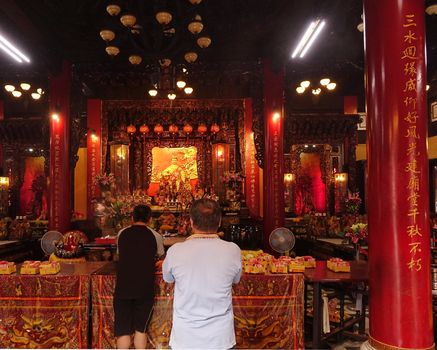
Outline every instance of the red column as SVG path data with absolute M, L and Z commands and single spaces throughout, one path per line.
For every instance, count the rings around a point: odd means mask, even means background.
M 4 105 L 3 101 L 0 101 L 0 121 L 3 120 L 4 120 Z M 4 168 L 3 167 L 3 146 L 0 142 L 0 169 Z M 1 177 L 2 176 L 6 176 L 5 175 L 0 172 Z M 4 172 L 6 171 L 4 170 L 3 170 Z
M 49 229 L 64 232 L 69 229 L 71 218 L 71 201 L 70 184 L 71 180 L 70 165 L 70 118 L 69 114 L 70 104 L 70 96 L 71 72 L 69 64 L 64 63 L 61 72 L 56 76 L 50 77 L 49 82 L 49 89 L 50 93 L 49 102 L 50 124 L 50 174 L 49 197 Z
M 87 127 L 88 131 L 87 134 L 87 218 L 92 220 L 94 210 L 92 200 L 100 195 L 99 188 L 94 181 L 97 175 L 101 173 L 101 139 L 102 117 L 102 101 L 95 99 L 89 99 L 87 105 Z
M 265 134 L 265 141 L 263 183 L 264 191 L 263 198 L 264 216 L 263 214 L 264 228 L 264 248 L 270 251 L 269 242 L 269 236 L 272 230 L 276 228 L 284 225 L 284 173 L 283 169 L 284 163 L 283 137 L 284 109 L 284 71 L 282 69 L 277 72 L 272 71 L 271 63 L 267 61 L 263 63 L 264 93 L 264 112 Z
M 244 99 L 245 117 L 245 187 L 246 204 L 249 210 L 250 217 L 259 218 L 260 216 L 259 175 L 259 167 L 255 157 L 255 153 L 254 134 L 252 128 L 253 114 L 252 103 L 252 99 Z
M 378 349 L 425 349 L 434 347 L 430 279 L 430 249 L 427 150 L 427 125 L 425 91 L 426 78 L 425 55 L 424 0 L 397 1 L 393 0 L 364 0 L 367 103 L 368 126 L 367 131 L 368 179 L 368 198 L 371 203 L 368 207 L 369 241 L 370 315 L 370 331 L 369 344 Z

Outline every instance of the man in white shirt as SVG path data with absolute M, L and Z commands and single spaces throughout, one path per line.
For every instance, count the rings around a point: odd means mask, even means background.
M 171 283 L 175 282 L 173 308 L 173 323 L 170 338 L 171 349 L 230 349 L 236 344 L 234 326 L 234 318 L 232 304 L 232 285 L 239 282 L 241 274 L 241 253 L 239 248 L 236 244 L 221 240 L 216 233 L 221 221 L 221 211 L 217 202 L 212 200 L 203 198 L 194 202 L 190 211 L 190 217 L 193 234 L 184 242 L 175 244 L 168 250 L 163 265 L 163 277 L 166 282 Z

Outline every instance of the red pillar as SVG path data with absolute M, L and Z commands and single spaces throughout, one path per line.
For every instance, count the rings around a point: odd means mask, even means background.
M 427 124 L 425 90 L 426 79 L 425 56 L 424 1 L 420 0 L 399 1 L 391 0 L 364 0 L 367 103 L 368 126 L 367 130 L 368 178 L 368 196 L 371 203 L 368 207 L 370 302 L 370 331 L 369 344 L 376 349 L 425 349 L 434 348 L 431 300 L 430 275 L 430 250 L 427 149 Z
M 0 142 L 0 170 L 2 170 L 3 168 L 3 146 Z M 0 101 L 0 121 L 4 120 L 4 105 L 3 101 Z M 0 175 L 3 176 L 5 176 L 1 171 L 0 171 Z M 6 171 L 4 170 L 3 170 L 4 172 Z
M 246 204 L 249 210 L 249 213 L 252 218 L 259 218 L 260 216 L 259 175 L 259 167 L 255 157 L 255 153 L 254 134 L 252 129 L 253 115 L 252 99 L 244 99 L 245 117 L 245 188 Z
M 269 242 L 269 234 L 276 228 L 284 225 L 284 214 L 285 210 L 284 201 L 284 173 L 283 169 L 284 163 L 283 137 L 284 111 L 284 70 L 282 69 L 276 72 L 272 70 L 271 63 L 267 61 L 263 63 L 264 93 L 264 107 L 265 141 L 263 183 L 264 191 L 263 200 L 264 216 L 263 214 L 264 230 L 264 248 L 270 251 Z
M 101 139 L 102 117 L 102 101 L 97 99 L 89 99 L 87 105 L 87 130 L 88 128 L 87 136 L 87 218 L 92 220 L 94 210 L 92 202 L 93 199 L 100 195 L 98 186 L 94 182 L 96 175 L 101 174 Z
M 70 185 L 71 181 L 70 162 L 70 117 L 69 113 L 70 105 L 70 96 L 71 72 L 69 64 L 63 63 L 62 70 L 57 76 L 50 77 L 49 82 L 49 89 L 50 93 L 49 100 L 50 126 L 50 174 L 49 197 L 49 229 L 53 230 L 57 230 L 63 233 L 69 229 L 71 218 L 71 200 Z

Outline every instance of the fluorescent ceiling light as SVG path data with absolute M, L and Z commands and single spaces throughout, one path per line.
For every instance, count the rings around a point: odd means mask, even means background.
M 23 60 L 28 63 L 30 63 L 30 59 L 16 47 L 11 43 L 4 37 L 0 34 L 0 48 L 3 50 L 19 63 L 23 63 Z
M 318 20 L 311 22 L 298 44 L 293 52 L 291 57 L 294 58 L 299 55 L 300 58 L 304 57 L 304 56 L 311 46 L 325 25 L 325 21 Z

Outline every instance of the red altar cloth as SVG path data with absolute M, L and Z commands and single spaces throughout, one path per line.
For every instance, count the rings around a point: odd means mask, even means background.
M 17 274 L 0 276 L 0 348 L 88 348 L 88 325 L 90 274 L 104 264 L 100 263 L 82 263 L 80 264 L 61 264 L 61 272 L 56 275 L 23 275 Z
M 243 275 L 239 284 L 233 287 L 233 301 L 237 342 L 237 348 L 249 348 L 260 349 L 265 348 L 304 349 L 304 332 L 303 328 L 304 312 L 304 279 L 302 274 L 283 274 L 279 275 Z M 115 348 L 115 339 L 113 335 L 113 315 L 112 298 L 115 280 L 114 271 L 114 265 L 110 264 L 91 277 L 92 287 L 92 319 L 93 329 L 92 348 Z M 172 320 L 172 308 L 173 286 L 164 282 L 161 275 L 157 275 L 156 284 L 156 298 L 154 311 L 148 332 L 148 348 L 168 348 L 168 344 Z

